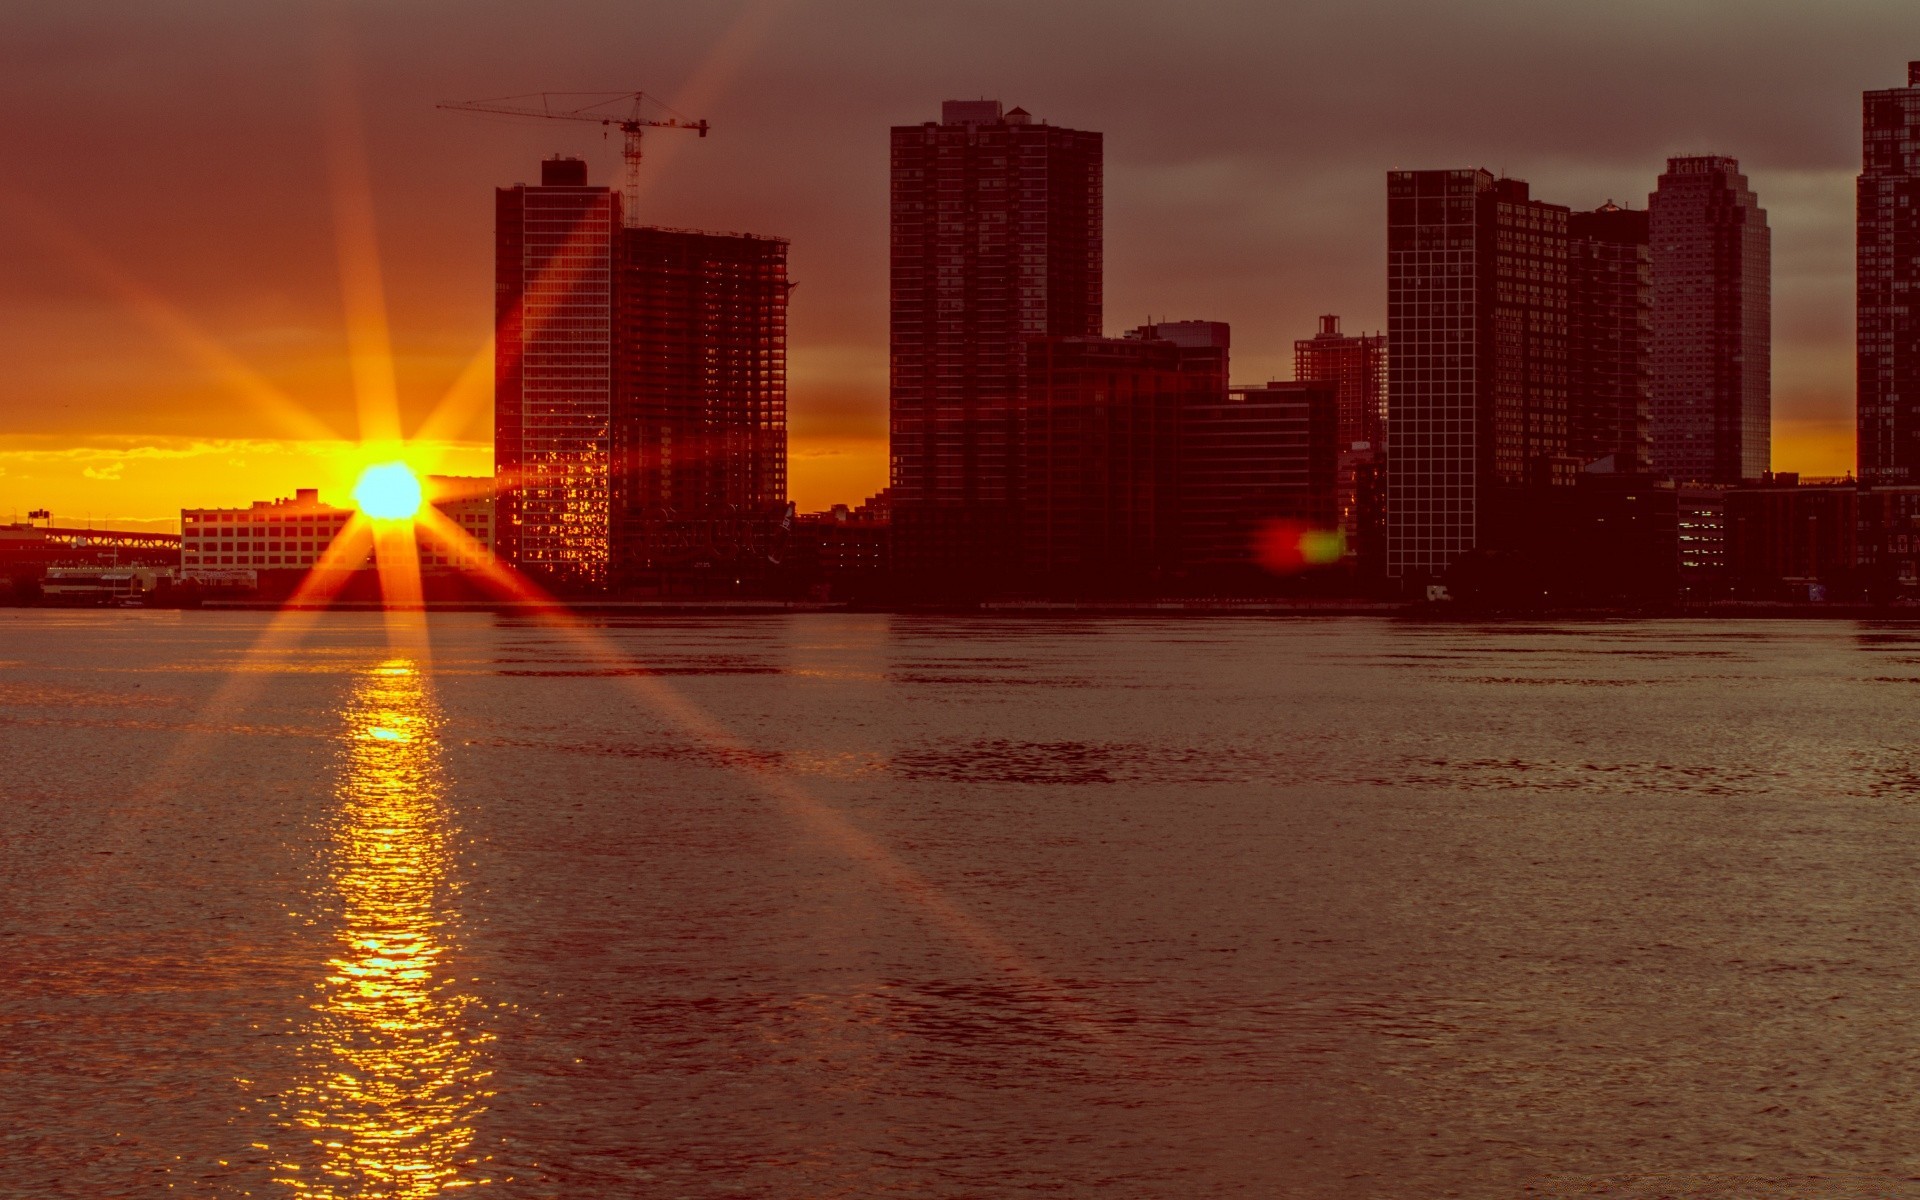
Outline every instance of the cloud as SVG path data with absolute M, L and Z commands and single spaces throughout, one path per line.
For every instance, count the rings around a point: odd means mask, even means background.
M 122 477 L 125 463 L 117 461 L 98 468 L 89 466 L 82 469 L 82 475 L 86 478 L 99 481 L 119 481 Z
M 492 188 L 535 177 L 540 156 L 559 150 L 587 155 L 598 179 L 617 178 L 620 140 L 559 122 L 486 120 L 435 110 L 440 100 L 632 82 L 713 123 L 711 138 L 651 141 L 643 216 L 663 224 L 767 232 L 792 238 L 791 401 L 796 439 L 884 430 L 887 351 L 887 127 L 935 117 L 941 99 L 994 94 L 1047 120 L 1106 133 L 1107 310 L 1112 331 L 1154 315 L 1232 321 L 1237 376 L 1251 380 L 1289 374 L 1292 338 L 1312 333 L 1318 312 L 1342 312 L 1350 330 L 1384 324 L 1384 173 L 1388 168 L 1482 164 L 1528 179 L 1543 198 L 1590 207 L 1609 197 L 1643 203 L 1666 154 L 1703 150 L 1739 156 L 1774 219 L 1781 419 L 1851 391 L 1851 175 L 1858 167 L 1860 90 L 1901 84 L 1916 44 L 1911 0 L 1625 0 L 1588 6 L 1523 0 L 1349 0 L 1335 5 L 1223 0 L 1171 8 L 1160 0 L 968 0 L 909 6 L 862 0 L 662 6 L 619 0 L 558 0 L 538 6 L 422 0 L 403 5 L 344 4 L 402 399 L 411 420 L 433 407 L 486 336 L 492 319 Z M 6 187 L 60 213 L 82 238 L 286 394 L 342 431 L 353 428 L 353 397 L 328 196 L 311 13 L 298 5 L 173 6 L 109 0 L 89 6 L 11 5 L 0 20 L 0 157 L 10 164 Z M 281 432 L 69 260 L 0 222 L 0 433 L 271 439 Z M 139 110 L 146 137 L 124 138 L 126 112 Z

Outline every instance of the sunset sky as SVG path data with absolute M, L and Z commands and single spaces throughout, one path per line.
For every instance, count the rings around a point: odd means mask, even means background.
M 490 471 L 491 188 L 537 179 L 539 158 L 558 151 L 588 157 L 598 182 L 619 183 L 619 142 L 594 127 L 438 112 L 436 102 L 540 91 L 646 90 L 713 126 L 713 136 L 651 135 L 643 207 L 647 221 L 791 238 L 790 489 L 804 511 L 864 497 L 886 482 L 887 127 L 937 117 L 942 98 L 996 97 L 1052 122 L 1106 134 L 1106 309 L 1109 334 L 1151 318 L 1231 321 L 1236 380 L 1288 376 L 1293 338 L 1312 334 L 1316 313 L 1340 312 L 1349 331 L 1384 326 L 1384 172 L 1393 167 L 1481 166 L 1529 180 L 1537 197 L 1586 208 L 1611 199 L 1641 208 L 1668 153 L 1726 153 L 1740 158 L 1774 227 L 1774 466 L 1824 476 L 1852 468 L 1852 191 L 1859 160 L 1859 91 L 1904 84 L 1906 60 L 1920 58 L 1920 18 L 1911 0 L 1552 3 L 1537 0 L 1139 3 L 742 0 L 485 3 L 114 3 L 13 6 L 0 19 L 0 141 L 8 166 L 0 193 L 0 522 L 49 506 L 61 523 L 175 521 L 181 505 L 234 505 L 314 486 L 343 503 L 357 463 L 319 435 L 356 436 L 339 233 L 367 195 L 402 410 L 410 429 L 460 381 L 458 412 L 429 464 L 452 474 Z

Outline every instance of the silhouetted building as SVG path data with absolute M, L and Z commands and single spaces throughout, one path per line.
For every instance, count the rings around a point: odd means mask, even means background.
M 1728 484 L 1759 478 L 1770 466 L 1770 234 L 1765 213 L 1734 158 L 1719 156 L 1672 157 L 1648 201 L 1653 284 L 1654 362 L 1651 432 L 1654 470 L 1682 481 Z
M 1568 455 L 1583 465 L 1609 459 L 1615 472 L 1645 471 L 1651 460 L 1650 429 L 1652 330 L 1652 295 L 1648 213 L 1616 207 L 1611 202 L 1592 212 L 1573 212 L 1568 221 Z
M 1795 473 L 1772 473 L 1726 492 L 1728 576 L 1738 596 L 1750 599 L 1822 599 L 1832 589 L 1854 583 L 1858 559 L 1861 488 L 1852 481 L 1803 484 Z
M 1230 375 L 1231 327 L 1227 322 L 1186 320 L 1175 322 L 1161 322 L 1137 327 L 1123 334 L 1124 339 L 1132 341 L 1162 341 L 1177 347 L 1179 371 L 1188 378 L 1181 392 L 1186 403 L 1216 400 L 1225 395 Z
M 1920 591 L 1920 485 L 1889 485 L 1860 489 L 1856 554 L 1861 584 L 1869 600 L 1880 602 L 1912 597 Z
M 1558 582 L 1567 588 L 1567 601 L 1593 605 L 1666 606 L 1683 599 L 1706 600 L 1717 596 L 1725 576 L 1725 502 L 1721 489 L 1695 485 L 1678 485 L 1666 478 L 1640 473 L 1582 472 L 1573 491 L 1573 523 L 1542 544 L 1540 558 L 1557 563 Z
M 1273 522 L 1290 522 L 1307 529 L 1329 530 L 1337 528 L 1340 388 L 1334 380 L 1302 380 L 1233 387 L 1210 399 L 1195 398 L 1181 407 L 1179 491 L 1182 571 L 1191 590 L 1263 591 L 1273 583 L 1260 564 L 1257 541 Z
M 615 383 L 611 430 L 614 466 L 611 487 L 613 580 L 621 588 L 655 590 L 735 591 L 764 576 L 778 552 L 786 506 L 786 371 L 787 241 L 778 238 L 639 227 L 621 230 L 616 272 Z
M 819 600 L 861 600 L 883 598 L 890 593 L 891 531 L 885 490 L 858 506 L 835 505 L 824 512 L 800 515 L 795 519 L 790 560 L 793 574 L 804 590 Z
M 1440 576 L 1457 558 L 1477 549 L 1493 551 L 1524 543 L 1542 506 L 1533 490 L 1571 484 L 1575 467 L 1567 457 L 1567 207 L 1531 200 L 1525 181 L 1495 178 L 1484 170 L 1391 171 L 1388 178 L 1388 575 L 1407 580 Z
M 606 581 L 609 549 L 609 444 L 614 366 L 614 265 L 622 201 L 613 189 L 588 186 L 584 161 L 560 157 L 542 162 L 542 184 L 496 191 L 495 368 L 495 474 L 500 486 L 497 511 L 500 554 L 516 567 L 561 588 L 594 587 Z
M 890 446 L 896 569 L 923 587 L 944 592 L 990 590 L 1017 568 L 1020 541 L 1018 400 L 1024 339 L 1031 337 L 1098 337 L 1102 318 L 1102 136 L 1035 122 L 1023 108 L 1003 112 L 999 101 L 949 101 L 940 121 L 893 128 L 891 135 L 891 221 Z
M 1920 62 L 1910 63 L 1908 87 L 1865 92 L 1863 100 L 1863 169 L 1857 184 L 1857 448 L 1859 477 L 1868 483 L 1920 483 Z
M 1049 594 L 1098 595 L 1150 591 L 1164 582 L 1175 566 L 1178 542 L 1181 407 L 1189 388 L 1206 389 L 1207 373 L 1183 371 L 1183 348 L 1171 341 L 1134 335 L 1127 338 L 1054 337 L 1029 339 L 1025 347 L 1024 389 L 1021 401 L 1023 561 L 1029 584 Z
M 1337 501 L 1339 527 L 1346 537 L 1348 553 L 1376 563 L 1384 546 L 1385 504 L 1380 503 L 1386 455 L 1387 341 L 1385 334 L 1343 335 L 1338 315 L 1322 315 L 1317 336 L 1294 342 L 1294 377 L 1299 380 L 1331 380 L 1339 387 Z

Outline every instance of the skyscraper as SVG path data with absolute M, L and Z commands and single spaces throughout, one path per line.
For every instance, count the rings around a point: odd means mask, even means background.
M 584 161 L 557 157 L 543 162 L 540 186 L 519 185 L 496 190 L 495 371 L 495 472 L 499 485 L 496 537 L 501 556 L 524 571 L 562 587 L 597 586 L 606 580 L 608 561 L 608 467 L 613 368 L 614 254 L 621 216 L 619 195 L 609 188 L 588 186 Z
M 641 227 L 621 229 L 616 271 L 615 395 L 612 407 L 613 474 L 611 488 L 614 582 L 653 589 L 700 585 L 703 577 L 728 588 L 765 568 L 786 498 L 786 371 L 787 241 L 777 238 Z
M 1653 469 L 1683 482 L 1730 484 L 1761 477 L 1770 467 L 1770 234 L 1765 213 L 1734 158 L 1721 156 L 1671 157 L 1648 202 L 1653 284 L 1654 364 L 1651 429 Z
M 1650 461 L 1651 358 L 1652 351 L 1651 274 L 1648 213 L 1618 207 L 1610 202 L 1593 212 L 1573 212 L 1569 218 L 1568 282 L 1569 288 L 1568 455 L 1584 465 L 1611 459 L 1614 471 L 1645 471 Z
M 1860 479 L 1872 483 L 1920 483 L 1920 317 L 1915 310 L 1920 304 L 1920 62 L 1911 62 L 1907 86 L 1863 93 L 1863 168 L 1857 184 L 1857 452 Z
M 1404 579 L 1437 576 L 1469 550 L 1513 546 L 1529 509 L 1528 490 L 1561 482 L 1567 471 L 1567 208 L 1531 199 L 1525 181 L 1496 178 L 1483 169 L 1390 172 L 1388 179 L 1388 575 Z
M 1341 332 L 1339 315 L 1321 315 L 1319 332 L 1312 338 L 1294 341 L 1294 376 L 1297 381 L 1321 380 L 1335 382 L 1338 392 L 1337 520 L 1352 553 L 1376 532 L 1362 529 L 1362 499 L 1370 490 L 1385 459 L 1387 376 L 1387 340 L 1384 334 L 1346 335 Z M 1378 522 L 1380 505 L 1367 505 L 1367 519 Z
M 496 406 L 497 544 L 505 560 L 563 590 L 666 585 L 709 576 L 735 582 L 765 563 L 785 502 L 786 241 L 776 238 L 622 226 L 620 197 L 609 188 L 588 186 L 585 162 L 562 158 L 544 162 L 541 186 L 498 189 L 496 248 Z
M 1003 112 L 999 101 L 949 101 L 940 121 L 892 128 L 891 137 L 891 321 L 890 438 L 896 568 L 909 578 L 983 586 L 1010 572 L 1018 562 L 1019 439 L 1017 402 L 1024 338 L 1100 335 L 1102 311 L 1102 136 L 1038 123 L 1022 108 Z

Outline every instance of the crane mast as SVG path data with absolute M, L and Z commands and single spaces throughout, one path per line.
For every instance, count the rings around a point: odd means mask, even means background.
M 625 165 L 623 196 L 624 223 L 630 227 L 639 224 L 638 215 L 643 132 L 648 129 L 690 130 L 705 139 L 709 129 L 708 121 L 685 118 L 645 92 L 625 93 L 538 93 L 462 102 L 448 102 L 437 105 L 440 109 L 539 119 L 562 120 L 597 123 L 609 130 L 617 126 L 623 136 L 622 153 Z M 662 118 L 647 118 L 643 112 L 648 101 L 673 115 Z M 627 106 L 624 115 L 610 110 L 619 105 Z M 571 104 L 587 97 L 586 103 Z

